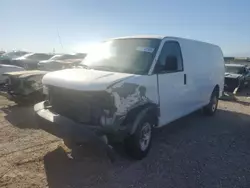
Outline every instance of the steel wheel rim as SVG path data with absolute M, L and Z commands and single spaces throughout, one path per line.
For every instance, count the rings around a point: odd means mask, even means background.
M 150 123 L 146 122 L 147 123 L 144 123 L 141 130 L 140 141 L 140 147 L 142 151 L 145 151 L 148 147 L 150 143 L 151 137 L 151 127 Z

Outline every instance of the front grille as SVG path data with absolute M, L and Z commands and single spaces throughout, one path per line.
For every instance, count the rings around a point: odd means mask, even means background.
M 96 92 L 80 91 L 51 86 L 49 88 L 49 102 L 53 111 L 59 114 L 74 120 L 78 122 L 94 125 L 100 124 L 100 118 L 104 113 L 104 109 L 108 109 L 112 110 L 112 100 L 110 96 L 105 92 Z

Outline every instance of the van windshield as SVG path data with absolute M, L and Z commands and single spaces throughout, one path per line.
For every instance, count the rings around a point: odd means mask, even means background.
M 107 71 L 128 73 L 135 74 L 147 74 L 149 70 L 159 45 L 161 41 L 160 39 L 144 38 L 130 38 L 128 39 L 116 39 L 104 42 L 98 45 L 92 50 L 88 54 L 84 60 L 82 61 L 80 65 L 93 69 Z

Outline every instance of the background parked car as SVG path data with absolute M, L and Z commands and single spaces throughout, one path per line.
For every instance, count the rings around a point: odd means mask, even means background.
M 37 65 L 39 61 L 44 60 L 46 60 L 52 57 L 53 56 L 52 54 L 40 53 L 31 53 L 27 54 L 23 56 L 12 60 L 12 63 L 15 65 L 23 67 L 27 70 L 30 70 L 37 69 Z
M 245 78 L 248 83 L 247 87 L 249 87 L 250 85 L 250 68 L 248 65 L 246 68 L 246 73 L 247 71 Z
M 236 88 L 242 89 L 243 88 L 248 86 L 250 81 L 250 73 L 246 65 L 236 64 L 225 64 L 225 90 L 230 90 L 230 91 L 235 89 Z
M 32 70 L 27 70 L 29 71 L 24 71 L 10 72 L 4 73 L 4 77 L 5 75 L 7 77 L 6 82 L 4 86 L 5 92 L 3 93 L 4 92 L 0 93 L 8 98 L 8 99 L 13 101 L 18 104 L 32 104 L 39 101 L 44 100 L 44 95 L 42 91 L 43 90 L 42 81 L 42 77 L 47 73 L 46 71 Z
M 73 66 L 78 64 L 79 63 L 85 58 L 86 54 L 82 53 L 78 53 L 76 54 L 68 54 L 56 55 L 51 58 L 48 60 L 40 61 L 38 64 L 38 69 L 42 70 L 51 71 L 59 70 L 65 68 L 69 68 Z
M 5 53 L 7 52 L 3 51 L 0 51 L 0 56 L 4 54 Z
M 8 72 L 23 71 L 24 69 L 24 68 L 12 65 L 10 65 L 0 64 L 0 84 L 4 84 L 7 78 L 8 77 L 3 75 L 3 74 Z
M 23 51 L 10 51 L 12 52 L 7 52 L 1 55 L 0 58 L 0 63 L 3 64 L 12 64 L 12 59 L 17 58 L 23 56 L 29 52 Z

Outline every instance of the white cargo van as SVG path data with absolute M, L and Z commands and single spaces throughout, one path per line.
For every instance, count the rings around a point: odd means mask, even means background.
M 224 61 L 222 51 L 218 46 L 193 40 L 171 37 L 136 36 L 112 39 L 102 43 L 89 53 L 78 68 L 62 70 L 46 74 L 43 79 L 44 91 L 48 96 L 46 101 L 37 104 L 33 107 L 40 120 L 40 128 L 64 139 L 69 143 L 79 143 L 86 138 L 100 137 L 107 141 L 122 141 L 130 155 L 137 159 L 141 159 L 146 156 L 151 146 L 153 129 L 162 127 L 175 120 L 202 108 L 207 115 L 213 115 L 216 111 L 219 98 L 222 94 L 224 86 Z

